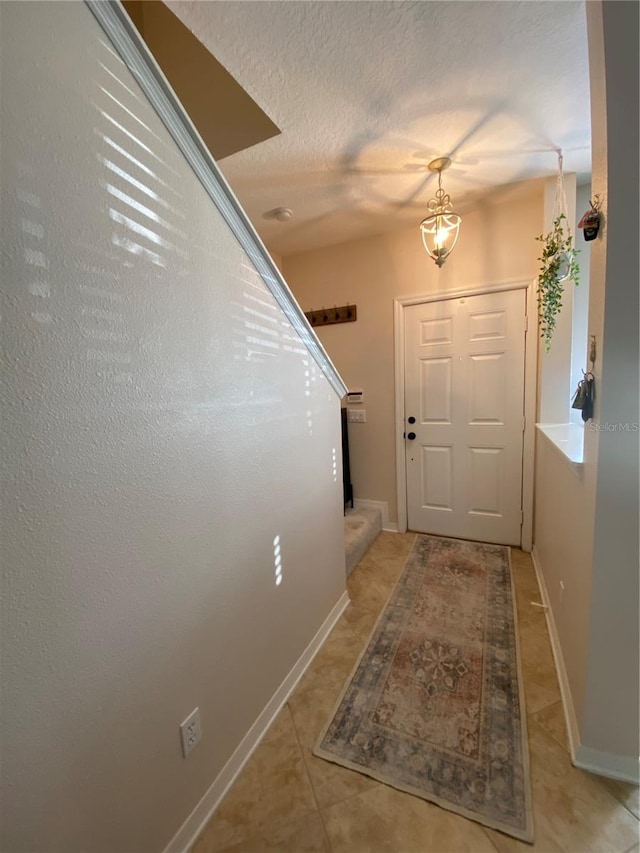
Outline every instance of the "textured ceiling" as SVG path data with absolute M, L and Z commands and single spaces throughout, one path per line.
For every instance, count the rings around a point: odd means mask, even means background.
M 219 159 L 245 149 L 279 133 L 279 129 L 259 107 L 229 72 L 161 0 L 123 0 L 123 5 L 190 117 L 212 155 Z M 204 79 L 208 85 L 201 85 Z
M 587 175 L 590 171 L 590 112 L 585 3 L 568 1 L 400 2 L 357 0 L 256 0 L 173 1 L 169 5 L 279 127 L 282 135 L 221 160 L 220 166 L 271 251 L 285 254 L 418 224 L 438 181 L 426 168 L 435 156 L 448 155 L 455 161 L 442 180 L 460 212 L 502 185 L 554 174 L 557 148 L 563 148 L 565 170 Z M 264 220 L 263 213 L 280 205 L 293 209 L 293 219 L 286 223 Z

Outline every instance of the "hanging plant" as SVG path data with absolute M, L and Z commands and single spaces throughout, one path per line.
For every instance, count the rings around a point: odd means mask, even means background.
M 563 282 L 568 279 L 572 279 L 577 287 L 579 283 L 579 266 L 577 262 L 578 250 L 574 248 L 572 235 L 566 218 L 567 202 L 564 186 L 563 163 L 562 151 L 558 149 L 558 168 L 553 213 L 553 229 L 547 234 L 535 238 L 543 244 L 542 255 L 538 259 L 541 263 L 538 281 L 538 313 L 541 335 L 545 342 L 545 350 L 549 352 L 551 339 L 556 323 L 556 318 L 562 308 Z
M 538 313 L 541 335 L 545 343 L 545 350 L 549 352 L 551 339 L 556 323 L 556 319 L 561 309 L 565 280 L 572 279 L 575 285 L 579 284 L 579 265 L 577 261 L 578 250 L 574 248 L 572 234 L 566 226 L 566 217 L 562 212 L 553 220 L 553 229 L 546 235 L 541 235 L 535 238 L 543 244 L 542 253 L 539 258 L 541 265 L 538 281 Z

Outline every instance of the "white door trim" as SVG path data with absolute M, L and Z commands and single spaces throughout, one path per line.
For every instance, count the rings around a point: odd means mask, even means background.
M 524 404 L 525 426 L 523 442 L 522 498 L 523 518 L 521 547 L 528 552 L 532 548 L 535 426 L 536 385 L 538 348 L 535 280 L 519 279 L 469 288 L 424 295 L 400 297 L 394 299 L 395 404 L 396 450 L 396 464 L 398 527 L 399 532 L 407 532 L 407 514 L 405 440 L 403 436 L 405 428 L 404 397 L 405 369 L 404 310 L 406 306 L 513 290 L 523 289 L 527 291 L 526 297 L 527 315 L 529 325 L 525 350 Z

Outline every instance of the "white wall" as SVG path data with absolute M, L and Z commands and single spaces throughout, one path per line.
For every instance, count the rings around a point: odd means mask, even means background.
M 7 378 L 2 397 L 3 466 L 2 771 L 4 790 L 1 848 L 12 853 L 158 851 L 163 849 L 201 798 L 340 598 L 345 588 L 341 484 L 333 471 L 333 449 L 340 453 L 339 400 L 305 349 L 86 7 L 78 3 L 2 3 L 2 276 Z M 203 740 L 187 760 L 182 759 L 177 726 L 196 705 L 201 709 Z M 275 584 L 274 538 L 281 540 L 283 583 Z
M 394 407 L 393 299 L 400 296 L 432 294 L 511 280 L 534 280 L 537 266 L 538 245 L 533 238 L 541 233 L 543 220 L 542 181 L 504 188 L 471 210 L 465 211 L 458 246 L 441 270 L 430 260 L 423 247 L 418 224 L 413 228 L 285 257 L 283 263 L 288 283 L 305 311 L 351 302 L 357 304 L 358 319 L 355 323 L 321 327 L 316 331 L 348 386 L 364 389 L 367 424 L 349 424 L 351 473 L 356 498 L 388 502 L 391 522 L 397 520 Z

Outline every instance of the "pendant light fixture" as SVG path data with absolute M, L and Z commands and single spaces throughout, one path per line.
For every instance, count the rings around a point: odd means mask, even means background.
M 422 221 L 420 226 L 424 245 L 426 250 L 438 267 L 442 266 L 455 247 L 459 234 L 461 217 L 453 211 L 450 197 L 442 188 L 442 172 L 451 166 L 451 159 L 446 157 L 436 159 L 429 163 L 428 167 L 430 171 L 438 173 L 438 188 L 434 197 L 427 204 L 429 215 Z

